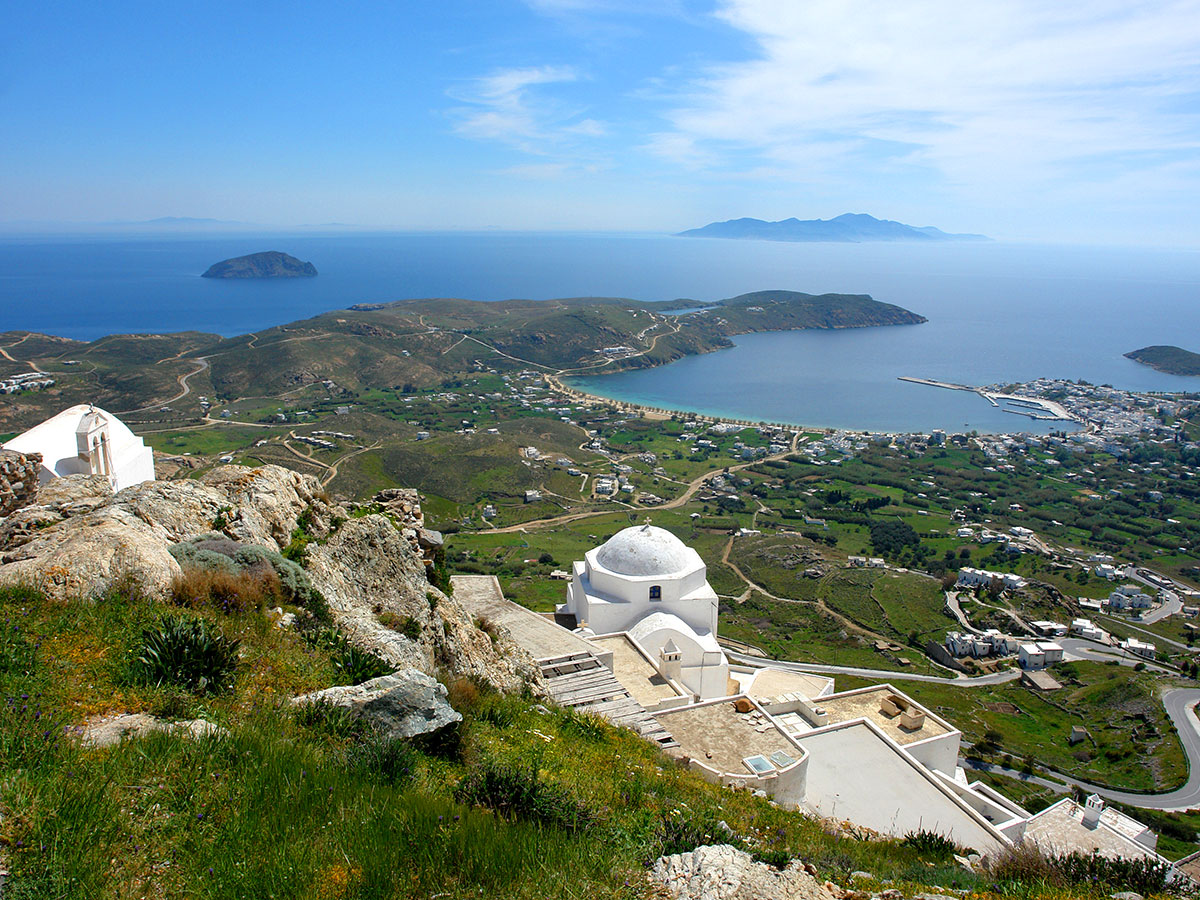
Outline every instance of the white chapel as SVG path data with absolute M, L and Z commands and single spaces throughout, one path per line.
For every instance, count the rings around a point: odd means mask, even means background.
M 574 615 L 578 627 L 595 636 L 627 632 L 661 665 L 662 670 L 702 699 L 727 696 L 730 666 L 716 639 L 718 599 L 706 578 L 706 567 L 699 554 L 665 529 L 647 524 L 624 529 L 598 547 L 586 552 L 584 560 L 575 562 L 566 602 L 558 611 Z
M 80 404 L 65 410 L 5 443 L 2 448 L 24 453 L 40 453 L 42 458 L 38 481 L 45 483 L 56 477 L 77 474 L 105 475 L 116 490 L 155 479 L 153 451 L 113 414 L 91 404 Z

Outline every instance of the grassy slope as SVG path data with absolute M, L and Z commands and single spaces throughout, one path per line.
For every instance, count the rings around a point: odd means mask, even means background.
M 158 607 L 118 593 L 92 603 L 51 604 L 31 592 L 0 591 L 0 690 L 7 699 L 0 708 L 0 846 L 13 873 L 5 895 L 23 900 L 90 896 L 289 897 L 565 897 L 628 898 L 648 896 L 642 866 L 661 853 L 730 838 L 716 823 L 724 821 L 752 851 L 808 859 L 824 874 L 844 881 L 851 870 L 866 869 L 915 891 L 926 885 L 975 887 L 976 877 L 893 842 L 868 842 L 829 834 L 820 824 L 742 793 L 715 788 L 665 759 L 656 748 L 628 732 L 576 714 L 540 711 L 527 699 L 489 695 L 463 681 L 452 685 L 452 700 L 467 716 L 461 744 L 429 752 L 378 743 L 337 715 L 294 716 L 284 698 L 333 681 L 329 658 L 252 611 L 230 617 L 200 613 L 244 641 L 240 677 L 231 693 L 203 698 L 134 685 L 127 676 L 129 654 L 141 626 L 157 617 Z M 84 749 L 63 730 L 96 712 L 142 709 L 178 716 L 202 715 L 230 730 L 229 738 L 195 741 L 159 734 L 105 750 Z M 505 777 L 537 799 L 504 803 L 485 789 L 481 805 L 456 799 L 467 777 L 483 772 Z

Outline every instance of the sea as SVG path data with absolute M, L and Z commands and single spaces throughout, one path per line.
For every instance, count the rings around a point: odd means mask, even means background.
M 574 380 L 575 386 L 613 399 L 737 418 L 870 431 L 1046 431 L 1063 427 L 1005 413 L 974 394 L 899 381 L 906 376 L 973 385 L 1019 382 L 1042 377 L 1077 379 L 1139 391 L 1200 391 L 1200 379 L 1163 374 L 1125 358 L 1124 353 L 1150 344 L 1174 344 L 1200 352 L 1200 252 L 1193 250 L 1035 245 L 1016 243 L 792 243 L 684 238 L 644 234 L 488 233 L 236 233 L 198 235 L 0 236 L 0 331 L 31 330 L 87 340 L 113 333 L 209 332 L 231 337 L 353 305 L 421 297 L 462 297 L 486 301 L 591 296 L 710 301 L 764 289 L 867 294 L 927 316 L 925 325 L 738 336 L 732 348 L 655 368 Z M 215 261 L 261 250 L 281 250 L 315 264 L 321 275 L 312 279 L 249 281 L 202 279 L 199 274 Z

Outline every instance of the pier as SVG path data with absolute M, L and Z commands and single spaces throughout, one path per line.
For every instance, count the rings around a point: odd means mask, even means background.
M 898 380 L 946 389 L 965 391 L 975 393 L 996 407 L 1005 412 L 1026 416 L 1032 419 L 1047 421 L 1080 421 L 1058 402 L 1041 398 L 990 391 L 985 388 L 911 376 L 899 376 Z M 1019 407 L 1014 409 L 1009 406 Z
M 898 380 L 935 387 L 979 393 L 980 389 L 973 386 L 965 385 L 909 376 L 899 376 Z

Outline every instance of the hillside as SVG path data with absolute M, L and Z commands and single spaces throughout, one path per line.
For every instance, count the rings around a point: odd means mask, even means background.
M 805 242 L 893 242 L 972 241 L 989 240 L 986 236 L 975 234 L 950 234 L 931 226 L 913 226 L 890 220 L 881 220 L 869 215 L 847 213 L 828 220 L 801 220 L 794 218 L 771 222 L 753 218 L 744 218 L 712 223 L 702 227 L 681 232 L 677 236 Z
M 366 304 L 259 331 L 254 335 L 228 338 L 192 332 L 166 335 L 114 335 L 85 343 L 29 334 L 6 334 L 15 361 L 0 359 L 0 376 L 36 368 L 53 375 L 58 382 L 50 391 L 13 395 L 0 411 L 0 433 L 19 430 L 74 402 L 94 402 L 115 412 L 154 409 L 193 394 L 232 398 L 250 396 L 273 397 L 329 381 L 345 392 L 435 387 L 451 383 L 483 366 L 590 374 L 657 365 L 729 346 L 731 336 L 750 332 L 920 324 L 925 317 L 863 295 L 812 295 L 788 291 L 748 293 L 706 306 L 703 312 L 679 317 L 668 310 L 679 306 L 616 298 L 572 298 L 544 301 L 516 300 L 489 302 L 442 298 Z
M 1123 355 L 1126 357 L 1165 373 L 1186 376 L 1200 376 L 1200 354 L 1170 345 L 1154 345 L 1129 352 Z
M 315 277 L 318 273 L 312 262 L 305 262 L 280 251 L 266 251 L 228 259 L 211 265 L 201 277 L 220 279 L 280 278 Z

